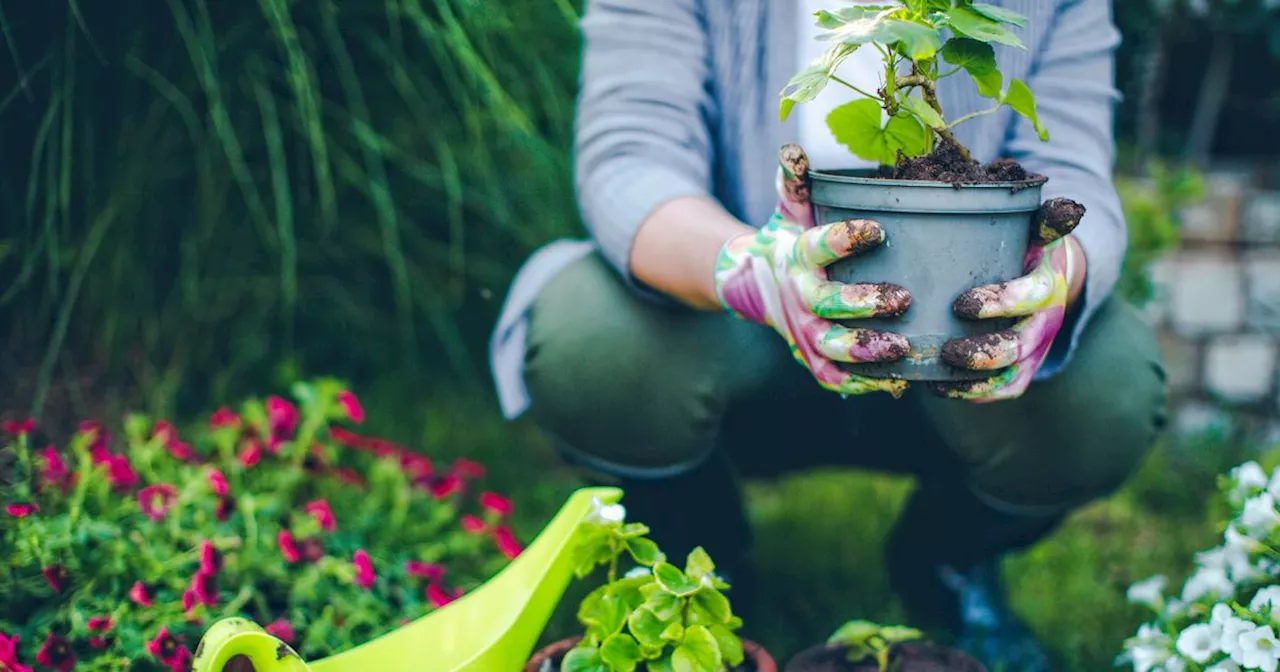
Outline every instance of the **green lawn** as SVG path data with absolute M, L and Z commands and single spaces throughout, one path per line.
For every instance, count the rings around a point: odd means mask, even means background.
M 1111 669 L 1123 639 L 1132 634 L 1143 614 L 1125 603 L 1124 590 L 1130 583 L 1154 573 L 1169 573 L 1175 582 L 1183 577 L 1195 553 L 1215 542 L 1213 499 L 1216 474 L 1238 461 L 1239 452 L 1214 441 L 1173 448 L 1162 446 L 1118 496 L 1080 511 L 1046 543 L 1007 562 L 1006 570 L 1017 604 L 1054 649 L 1064 671 L 1092 672 Z M 770 650 L 783 659 L 824 636 L 844 620 L 856 617 L 895 622 L 901 612 L 886 585 L 880 554 L 881 543 L 910 484 L 908 480 L 846 471 L 821 471 L 770 482 L 751 482 L 749 496 L 758 536 L 758 556 L 762 571 L 762 616 L 753 627 Z M 519 506 L 517 528 L 529 539 L 577 484 L 574 474 L 563 468 L 529 422 L 506 423 L 487 400 L 473 394 L 449 394 L 418 397 L 415 408 L 405 408 L 405 395 L 374 389 L 364 395 L 377 428 L 403 440 L 414 440 L 433 456 L 468 455 L 489 465 L 490 485 L 513 494 Z M 572 588 L 546 635 L 550 638 L 573 632 L 573 601 L 583 587 Z M 399 408 L 386 423 L 381 398 Z

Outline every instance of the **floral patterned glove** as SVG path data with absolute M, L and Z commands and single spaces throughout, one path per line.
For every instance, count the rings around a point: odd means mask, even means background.
M 787 341 L 795 358 L 808 369 L 823 388 L 853 396 L 883 390 L 897 397 L 907 388 L 907 381 L 873 379 L 845 372 L 836 362 L 865 363 L 900 360 L 910 347 L 903 335 L 837 325 L 830 320 L 848 320 L 901 315 L 910 305 L 911 297 L 905 288 L 888 284 L 844 284 L 828 280 L 825 267 L 841 259 L 859 255 L 885 242 L 885 232 L 875 221 L 855 220 L 816 226 L 809 199 L 808 158 L 800 147 L 789 143 L 781 149 L 777 184 L 779 199 L 777 210 L 766 226 L 759 231 L 734 238 L 723 247 L 715 271 L 715 289 L 722 304 L 734 316 L 772 328 Z
M 1082 205 L 1066 199 L 1054 199 L 1044 203 L 1035 215 L 1033 241 L 1024 262 L 1027 275 L 1013 281 L 971 289 L 955 300 L 954 310 L 961 317 L 970 319 L 1023 318 L 1008 330 L 950 341 L 943 348 L 943 358 L 954 366 L 982 371 L 1001 371 L 992 378 L 960 383 L 937 383 L 930 385 L 934 392 L 948 397 L 979 402 L 987 402 L 1017 398 L 1024 393 L 1045 360 L 1064 321 L 1069 289 L 1086 269 L 1078 249 L 1068 244 L 1067 236 L 1075 229 L 1086 210 Z

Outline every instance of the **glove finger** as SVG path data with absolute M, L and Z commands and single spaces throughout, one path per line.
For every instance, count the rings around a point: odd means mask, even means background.
M 1011 366 L 1020 359 L 1022 337 L 1016 329 L 1007 330 L 948 341 L 942 349 L 942 357 L 945 362 L 956 367 L 978 371 L 995 371 Z
M 1084 206 L 1074 201 L 1064 198 L 1054 198 L 1043 203 L 1033 217 L 1032 230 L 1034 242 L 1040 245 L 1048 245 L 1070 234 L 1079 224 L 1086 211 Z
M 809 229 L 814 225 L 813 213 L 809 198 L 810 193 L 809 164 L 807 156 L 802 148 L 795 144 L 786 144 L 779 150 L 779 166 L 776 179 L 776 187 L 778 194 L 778 213 L 793 224 Z
M 912 300 L 910 293 L 903 287 L 887 283 L 857 283 L 851 284 L 816 280 L 811 283 L 807 283 L 803 289 L 804 302 L 812 314 L 822 319 L 864 319 L 878 317 L 895 317 L 901 315 L 910 307 Z
M 927 388 L 935 395 L 947 398 L 980 403 L 998 401 L 1016 398 L 1025 391 L 1026 385 L 1021 382 L 1023 378 L 1020 374 L 1021 364 L 1015 364 L 993 377 L 974 381 L 934 382 L 928 383 Z
M 878 392 L 887 392 L 897 400 L 909 388 L 909 381 L 898 379 L 881 379 L 871 378 L 845 373 L 842 377 L 834 382 L 819 382 L 826 389 L 843 395 L 858 396 Z
M 796 253 L 799 261 L 814 267 L 824 267 L 842 259 L 860 256 L 884 243 L 887 237 L 880 224 L 872 220 L 858 219 L 832 223 L 806 230 L 797 241 Z
M 1026 275 L 1014 280 L 970 289 L 959 296 L 953 304 L 953 310 L 960 317 L 970 319 L 985 319 L 1001 317 L 1025 317 L 1045 308 L 1053 301 L 1058 288 L 1056 272 L 1050 264 L 1041 263 Z
M 905 337 L 899 334 L 862 328 L 849 328 L 836 324 L 825 323 L 826 330 L 816 334 L 814 346 L 826 358 L 833 361 L 852 363 L 871 363 L 896 361 L 905 356 L 909 349 L 909 342 Z

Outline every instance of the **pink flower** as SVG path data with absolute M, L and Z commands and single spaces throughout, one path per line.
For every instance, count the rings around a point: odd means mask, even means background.
M 219 498 L 215 511 L 216 518 L 220 521 L 227 521 L 234 507 L 234 501 L 229 497 L 223 497 Z
M 110 435 L 102 423 L 96 421 L 88 420 L 80 423 L 79 428 L 79 433 L 89 438 L 89 452 L 94 453 L 105 452 L 109 445 Z
M 102 649 L 107 647 L 108 641 L 105 636 L 112 628 L 114 624 L 109 616 L 94 616 L 89 619 L 87 623 L 87 629 L 91 632 L 102 633 L 89 638 L 89 642 L 91 647 L 98 649 Z
M 150 607 L 153 603 L 153 588 L 141 581 L 136 581 L 129 593 L 129 597 L 134 603 L 144 607 Z
M 25 502 L 21 503 L 13 503 L 7 504 L 5 508 L 8 515 L 18 518 L 23 518 L 39 511 L 38 504 L 31 502 Z
M 366 589 L 371 588 L 376 579 L 373 564 L 367 552 L 363 549 L 358 549 L 354 554 L 353 561 L 357 574 L 355 580 L 357 584 Z
M 291 623 L 286 618 L 280 618 L 264 627 L 264 630 L 269 634 L 287 643 L 293 644 L 295 637 L 295 632 Z
M 471 534 L 481 534 L 485 532 L 487 527 L 485 521 L 471 514 L 465 514 L 461 516 L 460 523 L 464 531 Z
M 439 608 L 444 606 L 454 601 L 462 595 L 462 590 L 457 588 L 447 591 L 437 583 L 430 583 L 425 590 L 425 595 L 430 604 L 434 607 Z
M 348 418 L 353 422 L 357 424 L 363 423 L 365 419 L 365 412 L 360 402 L 354 393 L 344 390 L 338 393 L 337 398 L 338 403 L 342 406 Z
M 307 561 L 313 563 L 318 561 L 325 556 L 325 551 L 323 543 L 319 537 L 310 537 L 301 542 L 302 557 Z
M 49 586 L 57 593 L 61 593 L 65 588 L 70 576 L 69 570 L 63 564 L 55 564 L 44 568 L 42 574 Z
M 108 455 L 105 460 L 108 480 L 117 491 L 128 491 L 137 485 L 139 478 L 124 455 Z
M 433 563 L 429 563 L 416 560 L 410 560 L 405 563 L 405 571 L 410 576 L 420 578 L 425 578 L 432 582 L 436 582 L 441 581 L 445 573 L 445 567 L 441 565 Z
M 515 537 L 510 527 L 504 524 L 499 526 L 493 530 L 493 538 L 500 552 L 508 559 L 514 559 L 523 551 L 523 547 Z
M 74 668 L 76 659 L 70 642 L 63 637 L 50 633 L 41 648 L 37 656 L 37 662 L 41 665 L 58 670 L 60 672 L 68 672 Z
M 169 422 L 165 420 L 158 420 L 155 424 L 153 430 L 153 438 L 161 439 L 161 442 L 166 444 L 178 438 L 178 433 L 174 426 Z
M 188 462 L 193 462 L 197 460 L 197 456 L 191 445 L 185 442 L 176 439 L 166 444 L 166 448 L 170 455 L 179 461 Z
M 510 499 L 492 492 L 483 492 L 479 497 L 479 502 L 482 508 L 500 517 L 505 517 L 511 514 L 513 510 L 513 506 Z
M 1 426 L 6 433 L 17 436 L 21 436 L 29 434 L 33 432 L 35 428 L 35 420 L 30 418 L 23 420 L 5 420 Z
M 216 468 L 210 468 L 208 474 L 208 478 L 214 494 L 220 497 L 227 496 L 229 489 L 228 482 L 224 474 Z
M 277 543 L 284 558 L 289 563 L 296 563 L 300 561 L 302 556 L 292 534 L 289 530 L 281 529 L 277 536 Z
M 143 513 L 155 523 L 163 520 L 176 503 L 177 493 L 176 487 L 170 484 L 156 484 L 143 488 L 136 497 Z
M 325 532 L 333 532 L 336 528 L 336 520 L 327 501 L 322 499 L 307 503 L 304 507 L 305 511 L 311 515 L 320 525 Z
M 452 471 L 460 477 L 464 478 L 473 479 L 483 478 L 486 472 L 485 467 L 480 463 L 464 458 L 458 458 L 452 466 Z
M 266 408 L 271 433 L 278 438 L 290 438 L 297 427 L 299 420 L 299 414 L 296 406 L 284 399 L 277 396 L 272 396 L 267 399 Z
M 67 466 L 54 446 L 50 445 L 38 452 L 42 462 L 41 479 L 44 483 L 62 488 L 64 492 L 72 486 L 73 476 Z
M 31 667 L 20 664 L 17 660 L 18 653 L 17 648 L 21 636 L 15 635 L 10 638 L 0 632 L 0 670 L 8 669 L 14 672 L 34 672 Z
M 200 548 L 200 571 L 204 573 L 215 574 L 221 570 L 222 566 L 222 555 L 209 540 L 201 541 Z
M 209 606 L 217 606 L 219 597 L 216 575 L 212 573 L 204 571 L 203 568 L 192 577 L 190 585 L 189 591 L 199 603 Z
M 255 439 L 251 439 L 245 442 L 244 446 L 238 456 L 239 463 L 246 468 L 251 468 L 256 465 L 260 461 L 262 453 L 262 447 L 260 442 Z
M 162 626 L 156 636 L 145 645 L 148 652 L 165 665 L 173 666 L 180 658 L 180 652 L 181 646 L 177 638 L 170 634 L 167 626 Z
M 347 447 L 357 449 L 365 449 L 370 447 L 370 439 L 369 439 L 337 425 L 329 427 L 330 435 L 334 442 Z
M 194 609 L 197 603 L 197 598 L 195 592 L 189 588 L 183 592 L 181 599 L 183 610 L 189 615 Z
M 462 480 L 457 476 L 452 473 L 441 478 L 432 481 L 428 487 L 429 492 L 431 496 L 437 499 L 444 499 L 461 491 L 463 486 Z
M 229 427 L 236 428 L 240 426 L 241 420 L 239 416 L 229 408 L 224 406 L 215 411 L 209 419 L 209 429 L 216 429 Z

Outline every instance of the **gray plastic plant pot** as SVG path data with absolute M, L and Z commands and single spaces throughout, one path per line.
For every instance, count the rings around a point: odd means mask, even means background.
M 966 320 L 955 315 L 952 304 L 961 293 L 973 287 L 1010 280 L 1022 276 L 1024 256 L 1030 240 L 1032 216 L 1040 206 L 1044 178 L 1021 182 L 955 186 L 950 183 L 876 178 L 873 171 L 811 171 L 811 197 L 818 225 L 858 218 L 877 220 L 886 231 L 887 243 L 862 256 L 837 262 L 828 268 L 829 279 L 847 283 L 893 283 L 904 287 L 912 294 L 912 305 L 901 317 L 847 321 L 845 325 L 897 332 L 907 338 L 911 346 L 907 357 L 894 363 L 844 365 L 847 371 L 880 378 L 899 378 L 914 381 L 951 381 L 979 379 L 993 375 L 951 367 L 941 359 L 942 346 L 950 339 L 1002 330 L 1012 325 L 1012 320 Z

